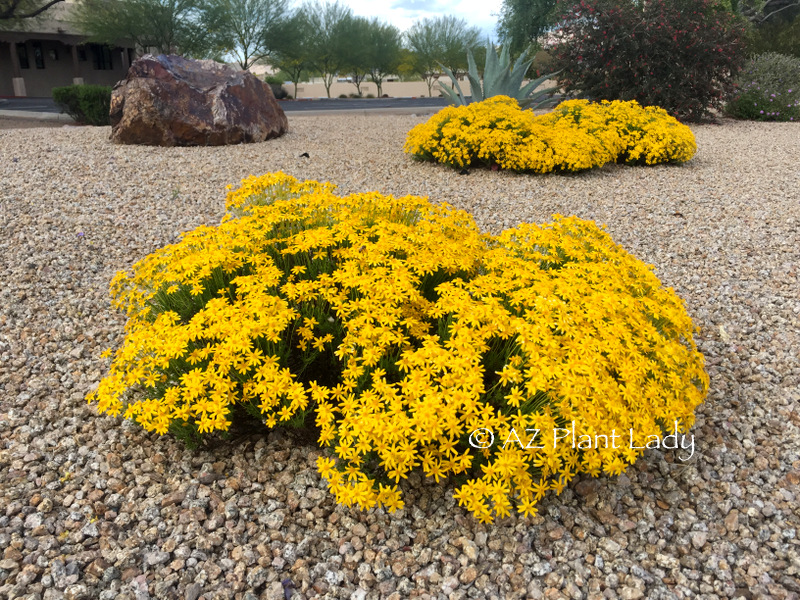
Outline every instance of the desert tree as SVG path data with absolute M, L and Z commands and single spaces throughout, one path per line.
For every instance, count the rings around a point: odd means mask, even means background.
M 466 21 L 452 16 L 443 16 L 422 19 L 414 23 L 405 34 L 406 45 L 414 54 L 415 70 L 427 84 L 429 95 L 432 95 L 432 85 L 439 77 L 442 66 L 448 67 L 458 78 L 467 71 L 467 50 L 479 46 L 480 33 L 477 28 L 470 27 Z
M 344 48 L 347 44 L 343 34 L 347 31 L 347 22 L 353 18 L 351 9 L 335 1 L 329 1 L 324 3 L 306 3 L 302 8 L 306 16 L 309 28 L 308 53 L 308 61 L 312 69 L 320 73 L 329 99 L 331 86 L 335 78 L 345 66 L 343 57 L 345 56 Z

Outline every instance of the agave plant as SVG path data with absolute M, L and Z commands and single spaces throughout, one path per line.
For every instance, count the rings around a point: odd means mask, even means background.
M 534 59 L 526 60 L 527 48 L 511 67 L 510 63 L 509 46 L 502 46 L 499 57 L 492 43 L 487 42 L 485 67 L 482 80 L 479 76 L 472 51 L 468 49 L 468 76 L 471 86 L 472 101 L 481 101 L 492 96 L 503 95 L 516 99 L 523 108 L 538 108 L 549 100 L 541 98 L 546 95 L 552 95 L 557 88 L 553 87 L 537 90 L 540 85 L 557 74 L 557 72 L 541 76 L 521 87 L 524 76 Z M 450 69 L 441 65 L 454 84 L 452 88 L 440 82 L 440 86 L 454 105 L 467 105 L 469 101 L 462 91 L 456 78 Z

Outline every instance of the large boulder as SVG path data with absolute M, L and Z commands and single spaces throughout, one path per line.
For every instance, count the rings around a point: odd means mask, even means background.
M 174 146 L 220 145 L 262 141 L 282 135 L 288 130 L 288 121 L 268 85 L 248 72 L 208 60 L 197 61 L 170 55 L 146 55 L 132 63 L 125 80 L 118 82 L 112 92 L 110 115 L 112 130 L 111 139 L 117 143 Z

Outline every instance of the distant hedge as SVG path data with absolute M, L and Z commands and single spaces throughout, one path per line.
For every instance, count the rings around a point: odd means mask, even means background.
M 72 85 L 53 88 L 52 93 L 54 101 L 60 106 L 62 110 L 78 122 L 86 124 L 99 126 L 110 125 L 110 104 L 112 88 L 108 86 L 94 85 Z

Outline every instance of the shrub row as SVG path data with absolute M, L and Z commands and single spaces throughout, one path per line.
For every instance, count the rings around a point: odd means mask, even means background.
M 607 163 L 652 164 L 689 161 L 696 152 L 696 143 L 691 130 L 657 107 L 641 107 L 635 102 L 606 102 L 594 104 L 582 99 L 563 102 L 551 112 L 540 116 L 521 108 L 515 100 L 504 96 L 494 96 L 484 101 L 463 106 L 447 107 L 410 131 L 405 144 L 405 151 L 422 160 L 439 162 L 455 167 L 481 166 L 539 173 L 579 171 L 599 167 Z
M 638 446 L 678 422 L 682 431 L 693 423 L 693 411 L 706 395 L 708 380 L 692 338 L 693 326 L 678 296 L 662 286 L 649 267 L 624 251 L 592 222 L 560 217 L 546 226 L 524 225 L 495 237 L 481 234 L 469 214 L 416 197 L 395 198 L 372 192 L 339 197 L 329 183 L 303 182 L 280 173 L 248 178 L 226 199 L 229 212 L 218 227 L 200 227 L 134 265 L 132 274 L 118 273 L 111 285 L 115 305 L 127 312 L 126 336 L 99 388 L 88 397 L 100 411 L 133 419 L 150 432 L 171 433 L 196 444 L 215 432 L 227 432 L 238 419 L 256 420 L 269 426 L 317 426 L 320 444 L 329 449 L 317 464 L 339 502 L 364 508 L 380 506 L 392 511 L 404 505 L 398 485 L 415 468 L 438 480 L 451 475 L 461 479 L 456 498 L 484 522 L 516 510 L 529 516 L 548 489 L 560 492 L 577 473 L 621 473 L 642 451 L 628 447 L 582 447 L 556 442 L 555 427 L 571 427 L 577 436 L 630 434 Z M 491 430 L 498 442 L 478 448 L 472 433 Z

